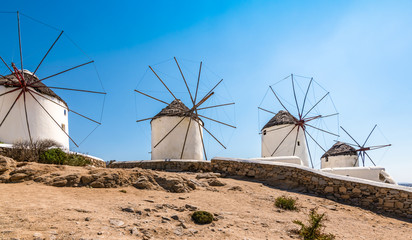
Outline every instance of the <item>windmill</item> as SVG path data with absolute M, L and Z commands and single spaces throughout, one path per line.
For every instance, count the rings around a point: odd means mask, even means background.
M 388 147 L 392 145 L 391 144 L 379 145 L 368 146 L 366 145 L 371 136 L 375 129 L 376 129 L 377 125 L 375 123 L 375 126 L 374 126 L 365 140 L 362 145 L 360 144 L 341 126 L 341 129 L 356 143 L 354 144 L 348 143 L 344 143 L 346 144 L 354 147 L 355 152 L 357 152 L 358 158 L 358 162 L 357 160 L 353 166 L 359 165 L 358 164 L 359 159 L 363 160 L 362 161 L 362 165 L 365 166 L 365 161 L 366 157 L 371 161 L 374 166 L 376 166 L 376 164 L 375 163 L 367 152 Z
M 65 92 L 71 94 L 94 94 L 105 96 L 105 91 L 94 91 L 76 88 L 71 88 L 63 86 L 49 86 L 44 83 L 54 79 L 57 83 L 63 79 L 62 75 L 71 76 L 70 81 L 75 82 L 80 77 L 71 75 L 73 70 L 82 68 L 94 64 L 92 60 L 63 69 L 56 70 L 58 67 L 43 67 L 46 59 L 55 54 L 51 54 L 64 36 L 68 39 L 64 32 L 59 30 L 57 38 L 50 44 L 48 48 L 41 50 L 42 58 L 37 64 L 33 65 L 33 57 L 34 53 L 39 54 L 39 48 L 36 47 L 31 49 L 27 48 L 29 52 L 30 65 L 34 66 L 32 72 L 24 68 L 25 61 L 24 57 L 22 40 L 25 36 L 21 30 L 21 16 L 35 24 L 39 24 L 51 28 L 51 26 L 24 14 L 17 12 L 2 12 L 5 14 L 12 15 L 16 14 L 17 18 L 17 32 L 18 42 L 19 62 L 15 63 L 12 56 L 5 57 L 0 55 L 1 65 L 6 73 L 1 72 L 0 77 L 0 141 L 8 143 L 13 143 L 17 141 L 26 140 L 32 142 L 36 140 L 47 139 L 51 139 L 61 144 L 64 148 L 69 149 L 69 141 L 72 141 L 78 148 L 79 144 L 69 135 L 69 113 L 72 113 L 96 125 L 95 129 L 101 124 L 101 120 L 96 120 L 79 111 L 76 111 L 61 97 L 54 92 L 57 91 L 65 95 Z M 66 100 L 71 100 L 71 102 L 79 102 L 83 105 L 93 106 L 95 104 L 88 102 L 85 105 L 85 99 L 76 95 L 71 98 L 67 97 Z M 31 40 L 27 40 L 28 45 L 35 42 L 31 33 L 37 31 L 27 27 Z M 43 73 L 54 72 L 40 77 Z M 0 41 L 6 40 L 6 35 Z M 6 52 L 3 48 L 2 52 Z
M 150 120 L 151 128 L 151 159 L 184 159 L 207 160 L 207 156 L 203 132 L 204 130 L 217 143 L 226 150 L 226 146 L 215 135 L 209 128 L 211 122 L 224 127 L 233 128 L 237 128 L 233 125 L 206 115 L 204 112 L 208 110 L 224 110 L 223 107 L 234 105 L 234 102 L 224 103 L 216 103 L 212 101 L 216 96 L 215 92 L 221 85 L 223 78 L 202 94 L 199 88 L 202 84 L 202 67 L 203 63 L 201 62 L 198 70 L 195 90 L 190 90 L 190 81 L 187 81 L 187 77 L 175 56 L 173 61 L 174 68 L 179 70 L 178 73 L 180 79 L 176 79 L 175 83 L 184 87 L 185 94 L 177 98 L 176 94 L 172 92 L 169 84 L 171 81 L 167 84 L 158 73 L 152 66 L 149 66 L 150 71 L 155 77 L 154 81 L 161 83 L 161 87 L 167 91 L 167 95 L 173 99 L 170 103 L 159 98 L 167 98 L 165 94 L 161 93 L 159 97 L 154 96 L 142 90 L 133 90 L 138 94 L 167 106 L 154 116 L 147 118 L 136 120 L 139 122 Z M 170 65 L 169 74 L 164 74 L 164 78 L 174 79 L 170 73 L 173 69 Z M 184 103 L 184 98 L 186 98 L 188 103 Z M 205 123 L 209 121 L 209 126 Z M 151 84 L 149 87 L 154 88 Z
M 311 153 L 312 145 L 315 145 L 325 153 L 326 137 L 339 137 L 334 131 L 337 130 L 338 120 L 338 114 L 329 93 L 312 78 L 305 77 L 291 74 L 275 84 L 270 86 L 258 109 L 260 119 L 260 111 L 270 115 L 270 120 L 264 124 L 260 131 L 262 136 L 261 157 L 289 156 L 298 156 L 301 160 L 303 165 L 309 166 L 309 159 L 313 168 L 314 166 L 312 158 L 315 153 Z M 274 97 L 267 98 L 268 93 Z M 332 129 L 334 124 L 337 129 Z M 309 143 L 308 136 L 311 141 Z

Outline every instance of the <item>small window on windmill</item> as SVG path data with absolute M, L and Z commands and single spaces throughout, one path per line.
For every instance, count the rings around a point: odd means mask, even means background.
M 62 123 L 61 126 L 62 130 L 65 131 L 65 124 Z
M 67 112 L 66 113 L 66 109 L 64 109 L 64 116 L 66 116 Z
M 264 130 L 263 133 L 263 135 L 266 135 L 266 130 Z
M 297 141 L 297 146 L 300 146 L 300 141 Z

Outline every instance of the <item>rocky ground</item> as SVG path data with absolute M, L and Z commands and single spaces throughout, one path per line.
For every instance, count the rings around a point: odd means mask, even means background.
M 31 163 L 17 163 L 11 159 L 0 157 L 0 221 L 0 239 L 295 239 L 299 237 L 292 231 L 298 227 L 292 221 L 296 219 L 305 221 L 310 209 L 317 207 L 320 213 L 326 213 L 325 232 L 335 234 L 338 239 L 412 239 L 412 223 L 379 215 L 356 207 L 340 204 L 323 198 L 272 188 L 261 183 L 242 179 L 223 178 L 217 174 L 201 173 L 169 173 L 138 169 L 129 170 L 60 166 Z M 299 211 L 284 211 L 273 206 L 275 198 L 283 195 L 290 196 L 296 199 L 299 206 Z M 196 210 L 205 210 L 214 214 L 215 222 L 205 225 L 198 225 L 192 222 L 191 213 Z

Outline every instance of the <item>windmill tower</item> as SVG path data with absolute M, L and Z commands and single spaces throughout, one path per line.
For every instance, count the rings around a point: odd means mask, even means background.
M 20 57 L 19 68 L 12 60 L 9 65 L 7 59 L 0 56 L 1 64 L 8 73 L 4 75 L 0 74 L 0 141 L 12 144 L 18 141 L 34 141 L 48 139 L 53 140 L 61 145 L 64 149 L 69 149 L 69 143 L 70 139 L 77 147 L 78 145 L 69 134 L 69 112 L 89 121 L 100 125 L 101 123 L 70 108 L 68 103 L 61 97 L 52 90 L 75 92 L 104 95 L 104 92 L 92 91 L 74 88 L 51 86 L 47 86 L 42 82 L 94 62 L 90 61 L 58 72 L 41 78 L 36 74 L 40 68 L 52 51 L 58 41 L 63 36 L 63 31 L 60 32 L 56 40 L 52 43 L 50 47 L 37 65 L 33 72 L 26 70 L 23 66 L 24 61 L 22 47 L 22 35 L 20 29 L 20 15 L 17 11 L 17 30 L 19 42 L 19 49 Z M 23 14 L 20 14 L 35 22 L 41 22 Z
M 260 131 L 262 137 L 261 154 L 262 158 L 288 156 L 298 156 L 301 160 L 301 164 L 305 166 L 309 166 L 309 161 L 311 162 L 311 166 L 314 167 L 309 143 L 309 139 L 324 152 L 326 152 L 320 141 L 315 138 L 322 134 L 326 134 L 333 137 L 339 137 L 333 132 L 322 122 L 327 119 L 337 118 L 337 113 L 332 101 L 331 108 L 327 107 L 326 99 L 330 104 L 331 101 L 329 93 L 321 87 L 311 78 L 292 75 L 287 77 L 270 87 L 267 91 L 272 93 L 276 100 L 275 103 L 279 103 L 277 111 L 272 111 L 267 108 L 263 108 L 261 103 L 258 109 L 273 116 L 269 120 Z M 316 88 L 322 89 L 322 94 L 313 94 Z M 327 109 L 323 111 L 329 111 L 327 115 L 322 114 L 323 107 Z M 273 100 L 269 100 L 269 107 L 273 107 Z M 262 102 L 263 103 L 266 98 L 266 94 Z
M 357 152 L 355 148 L 345 143 L 341 142 L 336 142 L 321 158 L 321 168 L 328 168 L 351 167 L 358 167 L 359 165 Z
M 234 105 L 234 102 L 228 103 L 205 106 L 205 104 L 213 98 L 216 88 L 222 83 L 222 79 L 210 89 L 207 93 L 200 97 L 199 85 L 202 71 L 202 63 L 201 61 L 197 78 L 196 87 L 194 93 L 190 90 L 189 85 L 181 68 L 176 58 L 173 59 L 178 69 L 190 99 L 190 108 L 179 99 L 176 96 L 150 65 L 149 68 L 173 98 L 173 102 L 169 103 L 158 98 L 150 95 L 139 90 L 134 90 L 139 94 L 166 105 L 160 112 L 153 117 L 137 120 L 139 122 L 150 120 L 151 126 L 151 160 L 162 159 L 183 159 L 200 160 L 207 159 L 206 149 L 204 141 L 203 131 L 207 132 L 219 145 L 226 149 L 225 145 L 208 129 L 209 127 L 205 122 L 205 120 L 213 122 L 226 127 L 235 128 L 235 126 L 213 118 L 204 115 L 201 110 L 212 109 L 220 109 L 225 106 Z

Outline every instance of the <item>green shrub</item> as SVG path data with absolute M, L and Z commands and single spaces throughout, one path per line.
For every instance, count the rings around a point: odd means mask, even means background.
M 68 154 L 63 151 L 59 148 L 53 148 L 45 151 L 41 153 L 38 161 L 39 163 L 54 164 L 62 165 L 79 166 L 85 166 L 91 163 L 90 162 L 90 161 L 85 158 L 84 156 L 76 154 Z
M 279 196 L 281 197 L 277 197 L 275 201 L 275 206 L 279 208 L 281 208 L 285 210 L 297 210 L 296 203 L 296 199 L 295 199 L 291 197 L 283 196 Z
M 213 220 L 213 215 L 211 213 L 204 211 L 195 211 L 192 215 L 192 220 L 197 224 L 208 224 L 212 222 Z
M 42 140 L 40 140 L 29 142 L 31 141 L 19 141 L 14 143 L 12 148 L 8 149 L 5 149 L 4 154 L 8 157 L 12 158 L 17 161 L 22 162 L 38 162 L 40 155 L 45 151 L 51 148 L 60 147 L 62 146 L 56 142 L 52 140 L 46 139 Z
M 293 223 L 298 224 L 301 228 L 301 229 L 297 231 L 299 235 L 303 237 L 304 240 L 332 240 L 336 237 L 332 234 L 327 234 L 323 233 L 323 231 L 324 227 L 323 222 L 325 219 L 325 213 L 321 214 L 317 214 L 317 209 L 315 208 L 310 211 L 309 216 L 309 221 L 308 219 L 309 224 L 307 226 L 300 221 L 298 220 L 294 220 Z
M 126 193 L 127 193 L 127 190 L 121 189 L 123 190 L 119 190 L 119 192 Z
M 45 151 L 40 155 L 38 162 L 43 163 L 50 164 L 54 164 L 63 165 L 65 162 L 67 158 L 67 154 L 59 148 L 53 148 Z

